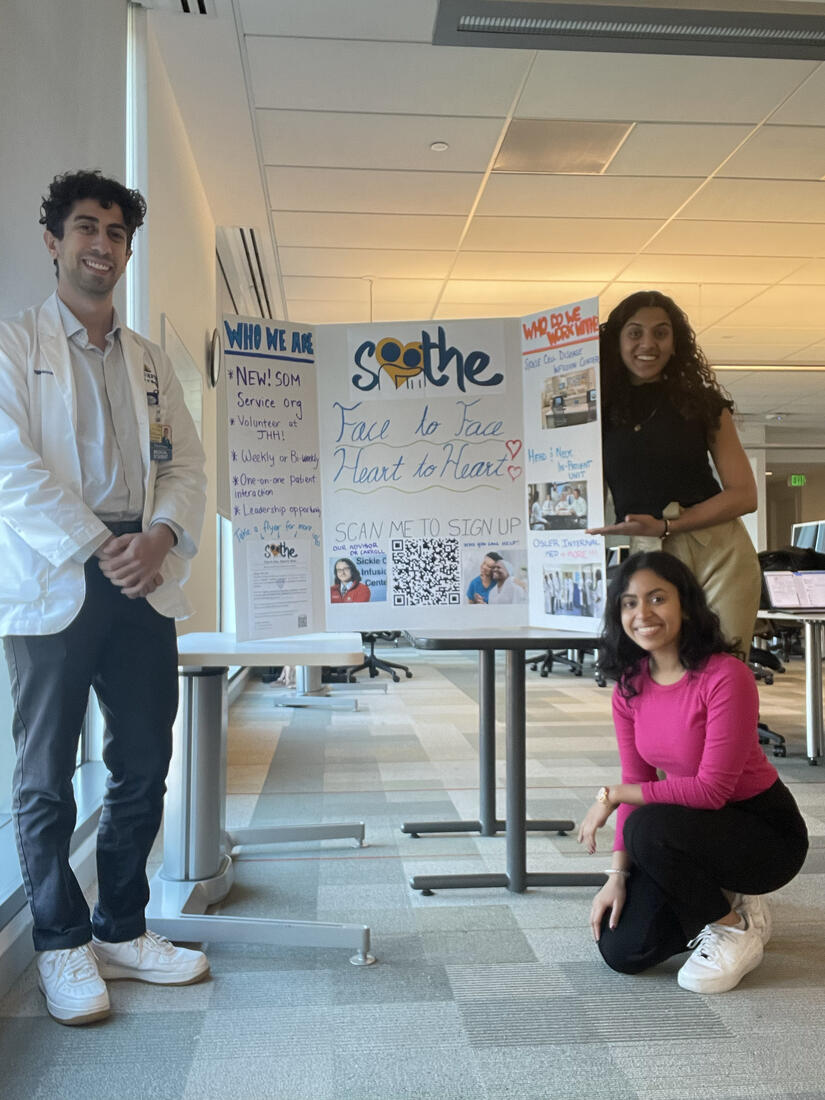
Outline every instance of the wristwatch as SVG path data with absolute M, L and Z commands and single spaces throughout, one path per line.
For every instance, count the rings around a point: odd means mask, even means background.
M 611 799 L 609 797 L 609 788 L 606 786 L 602 786 L 598 791 L 596 795 L 596 801 L 604 805 L 612 805 Z

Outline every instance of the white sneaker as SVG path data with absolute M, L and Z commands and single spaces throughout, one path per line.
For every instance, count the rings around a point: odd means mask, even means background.
M 732 898 L 731 907 L 738 913 L 745 918 L 748 924 L 760 937 L 764 947 L 769 942 L 772 932 L 772 919 L 767 897 L 760 895 L 749 895 L 736 893 Z
M 763 945 L 759 934 L 753 928 L 739 929 L 715 923 L 706 926 L 688 945 L 695 950 L 679 971 L 676 979 L 682 988 L 699 993 L 720 993 L 733 989 L 745 975 L 759 965 L 763 956 Z
M 97 959 L 100 975 L 107 979 L 129 978 L 155 984 L 183 985 L 197 982 L 209 973 L 209 963 L 203 952 L 174 946 L 168 939 L 151 931 L 147 931 L 138 938 L 117 943 L 105 942 L 93 937 L 92 948 Z
M 46 950 L 37 953 L 38 984 L 46 999 L 48 1011 L 53 1018 L 66 1025 L 81 1025 L 103 1019 L 109 1015 L 110 1003 L 106 986 L 99 973 L 97 963 L 90 944 L 85 944 L 74 948 Z

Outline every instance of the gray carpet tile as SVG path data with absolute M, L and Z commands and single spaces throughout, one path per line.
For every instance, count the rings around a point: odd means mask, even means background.
M 215 983 L 210 1008 L 219 1011 L 257 1012 L 271 1007 L 378 1004 L 429 1002 L 450 1002 L 454 999 L 444 966 L 422 965 L 418 962 L 405 965 L 397 961 L 391 966 L 333 968 L 308 974 L 301 970 L 270 973 L 223 974 Z
M 821 1043 L 825 996 L 825 767 L 810 767 L 805 757 L 803 668 L 795 661 L 773 687 L 759 687 L 764 718 L 788 737 L 788 758 L 774 761 L 802 805 L 813 839 L 805 872 L 772 898 L 775 932 L 762 964 L 732 993 L 708 998 L 681 991 L 675 978 L 682 956 L 636 978 L 614 974 L 604 966 L 587 926 L 593 887 L 537 888 L 520 895 L 497 889 L 442 890 L 427 898 L 409 888 L 411 874 L 504 870 L 506 839 L 469 833 L 404 836 L 402 821 L 474 818 L 478 812 L 477 659 L 473 653 L 437 655 L 398 650 L 415 675 L 384 693 L 363 690 L 357 711 L 275 710 L 270 688 L 254 681 L 231 711 L 227 820 L 253 824 L 364 820 L 367 848 L 348 840 L 305 842 L 243 850 L 236 862 L 236 885 L 216 911 L 246 916 L 369 924 L 376 967 L 353 968 L 350 949 L 208 943 L 213 978 L 199 986 L 164 990 L 133 982 L 112 983 L 113 1018 L 86 1029 L 65 1029 L 49 1020 L 31 968 L 0 1005 L 0 1097 L 4 1100 L 106 1096 L 140 1100 L 145 1096 L 210 1100 L 586 1100 L 603 1094 L 621 1100 L 825 1099 L 825 1048 Z M 597 786 L 619 774 L 610 725 L 610 691 L 556 668 L 547 679 L 528 671 L 528 809 L 531 817 L 581 819 Z M 608 826 L 591 861 L 571 837 L 532 831 L 527 839 L 530 870 L 597 870 L 609 864 L 612 831 Z M 499 813 L 504 811 L 503 661 L 497 661 L 497 777 Z
M 489 1100 L 580 1100 L 608 1096 L 613 1100 L 638 1100 L 639 1093 L 615 1063 L 612 1048 L 595 1043 L 581 1044 L 554 1043 L 550 1045 L 531 1046 L 527 1045 L 478 1048 L 475 1052 L 478 1073 L 488 1089 Z
M 262 1052 L 273 1058 L 351 1051 L 358 1051 L 375 1059 L 396 1057 L 394 1052 L 419 1048 L 425 1033 L 430 1049 L 451 1051 L 468 1046 L 457 1007 L 453 1002 L 368 1003 L 360 1002 L 351 1005 L 281 1006 L 273 1002 L 268 1006 L 258 1005 L 254 1013 L 231 1011 L 211 1011 L 204 1022 L 201 1038 L 202 1049 L 214 1058 L 259 1057 Z

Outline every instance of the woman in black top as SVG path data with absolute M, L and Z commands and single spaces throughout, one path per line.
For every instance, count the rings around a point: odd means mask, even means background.
M 761 576 L 755 549 L 739 517 L 757 508 L 755 479 L 732 420 L 733 403 L 723 392 L 697 343 L 687 317 L 670 298 L 657 291 L 638 291 L 613 309 L 600 331 L 604 473 L 614 501 L 617 522 L 591 532 L 629 536 L 631 551 L 661 548 L 681 559 L 694 572 L 728 639 L 748 652 L 759 602 Z M 719 480 L 714 477 L 709 459 L 713 460 Z

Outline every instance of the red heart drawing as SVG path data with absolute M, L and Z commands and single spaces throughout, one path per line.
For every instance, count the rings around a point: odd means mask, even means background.
M 519 476 L 520 477 L 523 471 L 521 466 L 509 465 L 507 469 L 509 475 L 514 482 Z
M 511 459 L 515 459 L 522 448 L 522 440 L 507 440 L 505 445 Z

